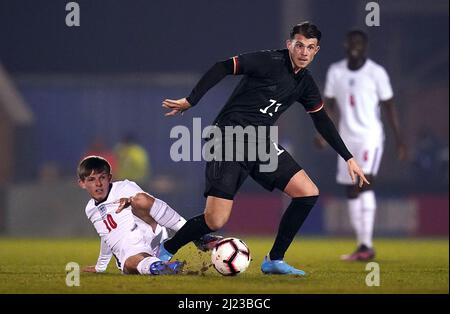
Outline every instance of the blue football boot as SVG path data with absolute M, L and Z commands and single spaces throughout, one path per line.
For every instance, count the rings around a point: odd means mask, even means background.
M 299 275 L 303 276 L 307 274 L 302 270 L 297 269 L 291 266 L 284 261 L 282 260 L 270 260 L 269 256 L 265 256 L 263 263 L 261 265 L 261 271 L 265 274 L 270 274 L 291 275 Z
M 150 271 L 152 275 L 172 275 L 180 273 L 183 271 L 184 263 L 179 261 L 169 262 L 162 261 L 158 261 L 153 263 L 150 265 Z

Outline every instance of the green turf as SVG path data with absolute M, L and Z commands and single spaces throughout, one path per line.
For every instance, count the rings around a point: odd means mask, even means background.
M 251 249 L 253 260 L 247 272 L 235 277 L 222 277 L 212 267 L 203 274 L 192 274 L 201 268 L 203 264 L 209 262 L 209 254 L 196 251 L 195 247 L 190 245 L 182 249 L 175 257 L 188 262 L 187 269 L 191 274 L 173 276 L 129 276 L 121 275 L 112 261 L 106 273 L 102 274 L 81 273 L 80 287 L 67 287 L 65 283 L 66 274 L 65 267 L 68 262 L 77 262 L 82 266 L 94 264 L 97 258 L 99 243 L 97 239 L 56 240 L 34 239 L 0 239 L 0 293 L 200 293 L 329 293 L 449 293 L 449 246 L 448 239 L 435 240 L 403 239 L 390 240 L 386 239 L 375 241 L 378 254 L 376 261 L 380 267 L 380 287 L 366 287 L 365 278 L 368 273 L 365 269 L 366 264 L 359 262 L 341 262 L 339 256 L 352 250 L 354 245 L 353 241 L 349 239 L 317 238 L 298 238 L 290 248 L 285 259 L 293 265 L 308 272 L 308 277 L 262 275 L 259 269 L 261 260 L 270 247 L 273 240 L 266 238 L 242 237 Z

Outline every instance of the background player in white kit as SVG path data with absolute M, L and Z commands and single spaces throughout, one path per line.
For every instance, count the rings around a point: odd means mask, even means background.
M 342 159 L 338 157 L 337 174 L 336 178 L 338 183 L 346 186 L 346 190 L 350 218 L 357 237 L 358 247 L 354 253 L 342 256 L 343 260 L 369 260 L 375 257 L 372 241 L 376 207 L 375 195 L 373 189 L 374 178 L 378 171 L 383 151 L 384 137 L 383 126 L 380 115 L 380 103 L 386 112 L 388 121 L 393 130 L 397 146 L 398 157 L 402 161 L 406 156 L 406 149 L 399 131 L 399 125 L 393 99 L 393 93 L 388 74 L 384 68 L 367 57 L 368 36 L 363 32 L 355 29 L 347 34 L 345 44 L 347 59 L 331 64 L 327 73 L 324 95 L 329 114 L 334 117 L 335 105 L 339 108 L 339 132 L 349 149 L 371 183 L 360 188 L 349 180 L 346 164 Z M 323 147 L 326 143 L 318 136 L 318 144 Z
M 180 261 L 170 262 L 164 262 L 156 257 L 159 244 L 168 237 L 168 231 L 176 232 L 183 226 L 186 220 L 164 202 L 146 193 L 135 183 L 127 180 L 112 182 L 111 168 L 107 160 L 98 156 L 88 156 L 81 161 L 78 167 L 78 181 L 81 188 L 85 189 L 92 198 L 86 206 L 86 215 L 93 224 L 101 239 L 100 254 L 96 265 L 85 267 L 82 271 L 89 272 L 104 272 L 112 256 L 116 258 L 117 265 L 124 274 L 137 274 L 152 275 L 175 274 L 182 270 L 183 265 Z M 203 242 L 196 243 L 199 249 L 206 250 L 208 244 L 212 243 L 211 237 L 205 237 Z M 132 210 L 122 210 L 130 206 Z

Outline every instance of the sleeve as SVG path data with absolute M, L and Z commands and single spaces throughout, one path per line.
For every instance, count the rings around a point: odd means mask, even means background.
M 389 77 L 386 71 L 383 67 L 380 67 L 379 71 L 377 71 L 376 80 L 377 93 L 379 98 L 381 101 L 385 101 L 391 99 L 393 96 L 393 92 Z
M 325 110 L 322 109 L 313 113 L 310 115 L 318 132 L 342 158 L 346 161 L 353 157 L 351 153 L 348 150 L 346 146 L 335 127 L 334 123 L 332 121 L 329 117 Z
M 273 60 L 271 53 L 268 51 L 260 51 L 258 52 L 246 53 L 232 58 L 234 64 L 233 75 L 247 75 L 252 76 L 263 77 L 267 76 L 270 70 Z
M 236 70 L 236 65 L 235 60 L 236 59 L 232 58 L 227 60 L 218 62 L 213 65 L 201 78 L 191 92 L 187 99 L 191 106 L 195 106 L 209 89 L 213 87 L 223 79 L 226 75 L 234 74 Z
M 334 75 L 333 66 L 330 66 L 327 72 L 326 76 L 324 92 L 324 96 L 328 98 L 334 98 L 336 97 L 335 92 L 335 80 Z
M 96 266 L 95 265 L 96 272 L 103 272 L 106 270 L 111 258 L 112 258 L 112 253 L 108 245 L 101 239 L 100 251 Z
M 270 68 L 272 58 L 268 51 L 261 51 L 259 52 L 255 52 L 243 54 L 236 56 L 224 61 L 220 61 L 214 64 L 202 77 L 191 92 L 187 99 L 191 106 L 195 106 L 206 93 L 210 89 L 222 80 L 226 75 L 243 75 L 241 74 L 256 76 L 264 76 Z
M 132 181 L 126 180 L 124 182 L 123 180 L 123 185 L 120 190 L 120 197 L 130 197 L 135 195 L 138 193 L 143 192 L 143 191 L 139 186 L 139 185 Z
M 319 89 L 310 74 L 308 73 L 306 78 L 306 86 L 303 92 L 297 100 L 297 101 L 301 103 L 307 112 L 308 113 L 313 113 L 318 111 L 323 108 L 323 104 Z

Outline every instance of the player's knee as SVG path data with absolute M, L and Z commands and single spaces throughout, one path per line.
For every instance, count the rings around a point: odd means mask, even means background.
M 148 210 L 153 206 L 155 199 L 151 196 L 149 194 L 142 192 L 140 192 L 135 195 L 132 200 L 131 205 L 134 209 L 137 209 Z
M 215 220 L 210 220 L 206 222 L 208 226 L 212 231 L 216 231 L 220 229 L 226 224 L 227 220 L 228 219 L 213 219 Z
M 293 178 L 284 189 L 284 192 L 292 198 L 314 196 L 318 196 L 320 192 L 319 189 L 312 180 L 310 180 L 306 173 L 301 172 Z
M 214 215 L 206 213 L 205 214 L 205 221 L 208 226 L 212 231 L 216 231 L 220 229 L 226 224 L 228 220 L 228 216 L 224 215 Z
M 318 187 L 314 184 L 313 185 L 311 188 L 310 193 L 312 193 L 308 196 L 319 196 L 320 192 Z
M 305 187 L 301 187 L 297 192 L 297 195 L 291 196 L 294 197 L 305 197 L 314 196 L 318 196 L 320 192 L 318 187 L 313 183 Z

